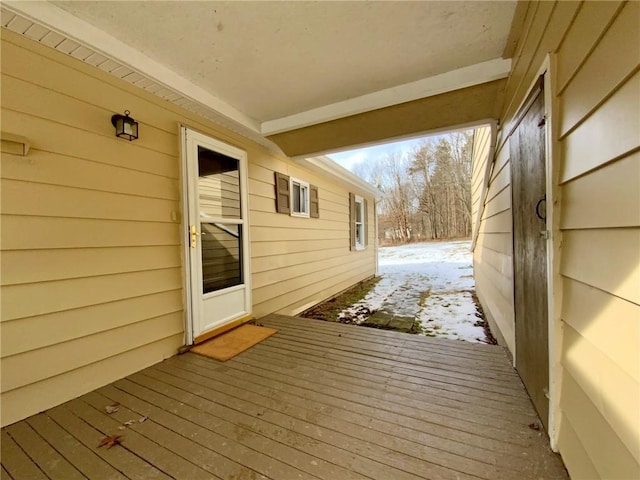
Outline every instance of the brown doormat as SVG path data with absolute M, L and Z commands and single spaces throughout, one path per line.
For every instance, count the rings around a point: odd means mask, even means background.
M 232 330 L 191 348 L 191 351 L 220 361 L 225 361 L 235 356 L 276 333 L 276 329 L 245 324 Z

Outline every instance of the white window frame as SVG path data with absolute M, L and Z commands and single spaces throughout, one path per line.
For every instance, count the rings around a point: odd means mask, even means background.
M 310 217 L 310 184 L 294 177 L 290 177 L 290 215 L 292 216 L 308 218 Z M 300 204 L 302 210 L 303 205 L 305 211 L 296 212 L 294 209 L 294 184 L 298 184 L 302 193 L 303 189 L 307 192 L 304 199 L 304 203 L 302 197 Z
M 364 239 L 365 239 L 366 230 L 366 223 L 364 207 L 364 198 L 355 194 L 354 199 L 356 214 L 354 220 L 355 250 L 364 250 L 366 247 Z M 360 222 L 357 221 L 358 215 L 357 210 L 359 210 L 362 221 Z M 360 231 L 358 228 L 359 224 L 361 227 Z

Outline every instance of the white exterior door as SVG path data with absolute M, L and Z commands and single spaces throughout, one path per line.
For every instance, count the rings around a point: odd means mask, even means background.
M 250 314 L 251 307 L 247 207 L 246 152 L 191 130 L 182 128 L 185 151 L 184 180 L 186 212 L 185 219 L 188 263 L 187 284 L 189 298 L 187 339 L 188 343 L 211 331 Z

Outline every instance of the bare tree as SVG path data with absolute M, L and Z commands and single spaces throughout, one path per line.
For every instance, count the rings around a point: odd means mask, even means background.
M 354 169 L 354 173 L 380 188 L 384 197 L 379 204 L 379 232 L 381 242 L 404 243 L 421 239 L 444 239 L 469 236 L 471 229 L 471 159 L 472 131 L 454 133 L 426 139 L 412 151 L 404 156 L 398 152 L 378 158 L 373 161 L 360 163 Z

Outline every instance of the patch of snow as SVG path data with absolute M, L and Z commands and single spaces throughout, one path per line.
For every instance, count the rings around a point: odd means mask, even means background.
M 381 279 L 364 299 L 341 312 L 340 317 L 349 319 L 354 323 L 363 323 L 372 312 L 378 311 L 397 316 L 413 317 L 419 322 L 425 335 L 483 343 L 487 341 L 482 326 L 475 324 L 480 320 L 476 315 L 476 306 L 472 297 L 475 288 L 470 247 L 470 241 L 451 241 L 420 243 L 391 247 L 380 247 L 379 252 L 379 263 Z

